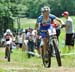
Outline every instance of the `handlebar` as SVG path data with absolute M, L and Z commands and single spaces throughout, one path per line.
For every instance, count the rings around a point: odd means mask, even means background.
M 60 29 L 59 30 L 65 27 L 66 25 L 63 24 L 63 25 L 57 27 L 56 29 Z

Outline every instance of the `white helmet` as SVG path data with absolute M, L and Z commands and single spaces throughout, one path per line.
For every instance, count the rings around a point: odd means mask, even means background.
M 8 29 L 7 28 L 6 33 L 11 33 L 11 31 L 12 30 Z
M 41 8 L 41 12 L 45 12 L 46 11 L 50 12 L 50 8 L 47 6 L 45 6 Z

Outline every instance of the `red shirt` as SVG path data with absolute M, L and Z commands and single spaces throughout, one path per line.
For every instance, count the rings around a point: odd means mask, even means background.
M 51 20 L 51 24 L 55 29 L 58 25 L 58 24 L 52 21 Z

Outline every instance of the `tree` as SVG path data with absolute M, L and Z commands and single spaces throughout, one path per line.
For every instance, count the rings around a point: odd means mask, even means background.
M 40 15 L 41 11 L 40 13 L 41 6 L 42 7 L 45 5 L 49 6 L 51 9 L 51 13 L 56 15 L 57 16 L 61 16 L 62 12 L 66 10 L 70 12 L 70 15 L 74 15 L 75 13 L 75 0 L 0 0 L 0 27 L 1 27 L 0 31 L 3 31 L 1 30 L 5 31 L 6 28 L 13 28 L 13 18 L 11 17 L 17 17 L 22 16 L 20 17 L 24 16 L 22 17 L 36 18 Z M 5 29 L 2 29 L 3 28 Z
M 5 2 L 5 0 L 1 0 L 0 3 L 0 30 L 1 36 L 3 32 L 4 33 L 7 28 L 13 29 L 13 23 L 12 14 L 9 8 L 9 2 Z

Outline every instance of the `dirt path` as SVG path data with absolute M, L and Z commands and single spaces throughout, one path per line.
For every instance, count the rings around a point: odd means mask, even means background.
M 23 67 L 25 68 L 21 67 L 11 67 L 13 68 L 10 67 L 8 68 L 4 68 L 5 70 L 15 72 L 13 71 L 18 72 L 75 72 L 75 68 L 63 68 L 65 67 L 57 68 L 48 68 L 50 69 L 43 68 L 43 70 L 36 68 L 31 68 Z

